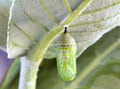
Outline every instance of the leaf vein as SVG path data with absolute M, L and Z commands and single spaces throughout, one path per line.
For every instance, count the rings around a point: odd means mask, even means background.
M 47 8 L 42 2 L 41 0 L 38 0 L 39 4 L 43 9 L 49 17 L 50 17 L 53 22 L 54 20 L 54 23 L 58 25 L 59 23 L 59 22 L 51 12 L 50 14 L 50 12 Z
M 27 33 L 22 29 L 18 26 L 16 26 L 18 25 L 14 23 L 13 25 L 21 32 L 26 36 L 35 44 L 36 44 L 36 42 L 34 38 L 30 35 Z
M 11 39 L 9 37 L 9 41 L 14 45 L 25 49 L 30 49 L 28 47 L 21 45 L 15 42 Z
M 120 4 L 120 2 L 116 2 L 118 3 L 114 3 L 110 5 L 96 10 L 88 12 L 83 12 L 81 15 L 81 16 L 89 14 L 93 14 L 106 9 L 116 6 Z
M 66 8 L 70 14 L 71 12 L 72 14 L 72 10 L 68 2 L 66 1 L 68 0 L 63 0 Z
M 103 18 L 97 21 L 90 22 L 86 23 L 78 24 L 70 25 L 70 28 L 73 28 L 79 26 L 89 25 L 98 23 L 107 21 L 107 20 L 117 17 L 119 14 L 120 16 L 120 13 L 116 13 L 118 14 L 115 14 L 112 16 L 105 18 L 106 19 Z
M 23 12 L 25 15 L 26 16 L 31 20 L 29 21 L 31 21 L 37 25 L 39 27 L 48 32 L 50 30 L 48 29 L 42 24 L 31 17 L 29 15 L 24 9 L 21 4 L 21 7 L 23 11 Z

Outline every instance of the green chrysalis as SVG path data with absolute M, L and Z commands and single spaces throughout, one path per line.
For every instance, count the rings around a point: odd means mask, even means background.
M 61 76 L 63 80 L 70 81 L 74 79 L 76 75 L 77 71 L 76 64 L 76 52 L 77 50 L 76 43 L 72 36 L 70 36 L 70 35 L 67 31 L 67 27 L 65 27 L 64 33 L 60 36 L 59 41 L 57 45 L 56 52 L 57 66 L 58 72 L 60 76 Z

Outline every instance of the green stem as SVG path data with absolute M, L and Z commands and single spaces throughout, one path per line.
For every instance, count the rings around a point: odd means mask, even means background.
M 63 31 L 63 27 L 64 25 L 68 25 L 76 19 L 89 4 L 92 0 L 85 0 L 75 11 L 69 14 L 63 22 L 62 21 L 60 25 L 55 27 L 42 38 L 38 43 L 39 44 L 36 44 L 30 52 L 27 57 L 27 59 L 21 60 L 21 67 L 20 82 L 19 89 L 35 89 L 36 81 L 37 76 L 38 68 L 40 64 L 43 59 L 44 55 L 46 52 L 49 46 L 54 39 Z
M 36 64 L 33 63 L 25 58 L 21 58 L 21 67 L 20 76 L 19 85 L 19 89 L 35 89 L 36 85 L 35 86 L 36 83 L 37 75 L 36 75 L 38 71 L 39 66 L 40 65 L 36 63 Z

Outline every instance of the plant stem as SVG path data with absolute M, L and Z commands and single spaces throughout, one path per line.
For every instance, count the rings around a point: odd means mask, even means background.
M 19 87 L 19 89 L 35 89 L 36 84 L 37 74 L 39 66 L 39 62 L 38 64 L 36 63 L 37 64 L 33 63 L 25 58 L 21 58 L 21 66 L 20 77 L 19 84 L 20 82 Z

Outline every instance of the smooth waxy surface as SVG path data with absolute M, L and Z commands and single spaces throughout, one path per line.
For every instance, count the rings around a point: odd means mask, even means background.
M 76 46 L 76 44 L 74 39 L 67 33 L 63 33 L 59 40 L 59 42 L 57 46 L 56 54 L 57 60 L 57 68 L 59 73 L 63 80 L 65 80 L 69 81 L 74 79 L 76 75 L 76 71 L 77 73 L 76 68 L 76 49 L 77 51 Z

